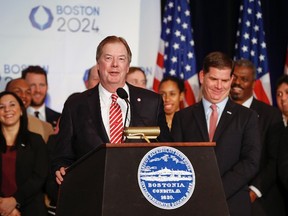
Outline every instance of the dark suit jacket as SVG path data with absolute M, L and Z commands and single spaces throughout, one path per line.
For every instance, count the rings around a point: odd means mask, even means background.
M 278 170 L 280 179 L 283 185 L 282 192 L 285 198 L 285 201 L 287 214 L 288 216 L 288 127 L 287 127 L 283 129 L 283 131 L 280 142 L 280 149 L 279 154 L 278 165 L 279 169 Z
M 21 216 L 42 216 L 47 215 L 47 210 L 44 201 L 44 196 L 43 189 L 46 179 L 48 172 L 48 156 L 45 142 L 40 135 L 30 132 L 29 133 L 29 143 L 24 143 L 24 146 L 21 145 L 17 150 L 16 167 L 16 178 L 17 190 L 13 197 L 15 197 L 16 201 L 21 204 Z M 2 158 L 1 156 L 0 165 L 0 173 L 2 173 Z
M 55 134 L 52 134 L 54 135 L 50 135 L 48 140 L 47 143 L 47 147 L 49 162 L 49 172 L 47 180 L 45 186 L 45 191 L 50 201 L 50 205 L 55 206 L 56 206 L 58 195 L 58 185 L 56 181 L 55 180 L 55 172 L 52 172 L 52 157 L 56 144 L 57 136 L 59 135 Z M 56 212 L 55 210 L 54 212 Z
M 260 139 L 258 130 L 257 117 L 256 113 L 253 111 L 240 105 L 234 103 L 230 100 L 228 100 L 219 122 L 217 126 L 213 140 L 216 142 L 215 152 L 226 198 L 229 209 L 231 215 L 248 216 L 250 215 L 250 200 L 248 190 L 248 182 L 254 177 L 258 170 L 260 158 Z M 209 138 L 204 109 L 202 102 L 201 100 L 199 103 L 179 111 L 180 112 L 175 113 L 171 130 L 172 136 L 176 142 L 208 142 Z
M 258 199 L 253 203 L 252 208 L 252 215 L 258 216 L 265 215 L 276 215 L 278 216 L 285 215 L 285 209 L 282 196 L 279 190 L 277 174 L 277 164 L 279 145 L 282 129 L 284 128 L 282 118 L 281 112 L 277 109 L 253 98 L 252 105 L 251 103 L 250 109 L 256 111 L 258 115 L 258 120 L 260 132 L 262 150 L 260 164 L 260 171 L 250 184 L 254 186 L 262 193 L 262 197 Z
M 65 103 L 60 122 L 60 130 L 58 135 L 57 144 L 54 153 L 53 167 L 55 171 L 62 166 L 67 167 L 82 156 L 101 144 L 108 143 L 110 142 L 103 123 L 101 115 L 100 103 L 98 85 L 96 87 L 74 96 L 67 100 Z M 161 132 L 158 138 L 159 142 L 171 141 L 170 133 L 167 125 L 161 96 L 149 90 L 140 88 L 127 84 L 129 88 L 131 116 L 130 126 L 160 126 Z
M 282 134 L 280 147 L 279 158 L 278 162 L 279 166 L 279 175 L 287 191 L 288 191 L 288 127 L 287 127 L 283 130 L 283 134 Z
M 59 113 L 53 110 L 46 106 L 45 107 L 46 121 L 50 123 L 53 127 L 54 128 L 56 127 L 57 123 L 58 120 L 61 114 L 62 113 Z

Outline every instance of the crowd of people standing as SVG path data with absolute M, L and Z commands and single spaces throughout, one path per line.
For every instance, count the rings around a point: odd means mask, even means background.
M 166 77 L 160 82 L 158 93 L 146 89 L 147 80 L 144 71 L 139 67 L 130 67 L 132 55 L 129 45 L 123 37 L 108 36 L 98 44 L 96 55 L 96 63 L 89 71 L 85 83 L 87 90 L 71 95 L 65 102 L 62 113 L 57 112 L 46 106 L 45 101 L 48 90 L 48 79 L 45 70 L 39 66 L 30 66 L 22 71 L 22 77 L 9 81 L 4 92 L 0 92 L 0 182 L 0 214 L 7 216 L 55 215 L 58 188 L 65 180 L 65 170 L 84 155 L 102 143 L 112 143 L 120 132 L 120 142 L 134 142 L 121 137 L 124 126 L 159 126 L 161 132 L 155 141 L 160 142 L 216 142 L 214 149 L 230 215 L 235 216 L 287 215 L 288 167 L 288 139 L 287 135 L 288 103 L 288 76 L 284 75 L 278 80 L 276 92 L 277 108 L 257 100 L 252 94 L 256 78 L 255 66 L 248 60 L 243 59 L 234 61 L 224 53 L 214 52 L 207 54 L 203 62 L 203 67 L 199 74 L 201 89 L 201 101 L 185 109 L 182 104 L 185 93 L 184 82 L 176 77 Z M 130 108 L 116 93 L 120 87 L 127 92 Z M 120 117 L 116 120 L 111 115 L 118 112 Z

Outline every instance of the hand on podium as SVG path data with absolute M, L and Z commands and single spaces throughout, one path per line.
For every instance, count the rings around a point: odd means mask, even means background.
M 56 176 L 56 181 L 60 186 L 63 181 L 64 180 L 63 177 L 66 173 L 66 168 L 62 167 L 60 169 L 55 172 Z

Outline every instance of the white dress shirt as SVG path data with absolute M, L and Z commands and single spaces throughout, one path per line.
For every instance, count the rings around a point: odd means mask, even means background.
M 111 97 L 112 93 L 111 93 L 104 88 L 100 82 L 99 86 L 99 90 L 100 104 L 102 119 L 104 125 L 109 138 L 110 140 L 110 133 L 109 118 L 109 114 L 110 108 L 112 101 Z M 123 125 L 124 123 L 127 110 L 127 105 L 125 101 L 119 97 L 117 98 L 117 102 L 120 106 L 122 113 Z M 128 115 L 127 118 L 126 125 L 127 127 L 130 123 L 131 113 L 131 109 L 129 109 Z M 128 100 L 130 101 L 129 90 L 128 86 L 125 84 L 126 85 L 122 88 L 127 92 L 128 96 Z
M 207 100 L 203 97 L 202 100 L 203 105 L 206 119 L 207 127 L 207 128 L 209 132 L 210 120 L 209 122 L 211 114 L 212 113 L 212 109 L 209 107 L 213 104 Z M 218 113 L 218 117 L 217 124 L 217 126 L 220 119 L 224 109 L 228 100 L 228 97 L 226 98 L 219 103 L 216 103 Z
M 43 104 L 40 108 L 36 109 L 33 107 L 29 106 L 27 109 L 27 113 L 31 115 L 36 117 L 35 115 L 35 111 L 38 111 L 39 113 L 39 119 L 43 121 L 46 121 L 45 105 L 45 104 L 44 102 Z

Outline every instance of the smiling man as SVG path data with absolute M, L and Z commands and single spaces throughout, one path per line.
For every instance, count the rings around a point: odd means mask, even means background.
M 278 216 L 285 215 L 284 210 L 284 204 L 277 182 L 277 172 L 276 167 L 278 155 L 277 153 L 281 135 L 281 129 L 282 125 L 281 114 L 279 110 L 258 100 L 252 95 L 256 77 L 256 70 L 252 62 L 245 59 L 235 61 L 234 74 L 233 72 L 234 78 L 231 87 L 230 96 L 233 101 L 257 112 L 261 141 L 262 151 L 260 163 L 260 171 L 252 181 L 250 182 L 249 187 L 250 200 L 252 204 L 252 215 L 258 216 L 261 215 L 280 215 Z
M 255 112 L 233 102 L 228 97 L 233 77 L 233 61 L 226 55 L 220 52 L 213 52 L 204 57 L 203 67 L 199 74 L 200 82 L 202 85 L 202 94 L 203 96 L 201 101 L 191 106 L 181 110 L 175 113 L 171 131 L 174 141 L 179 142 L 204 142 L 211 141 L 216 142 L 215 152 L 226 198 L 229 210 L 231 216 L 250 216 L 251 206 L 249 202 L 248 183 L 254 177 L 257 172 L 260 158 L 260 140 L 257 120 L 257 116 Z
M 47 75 L 45 70 L 42 67 L 38 66 L 30 66 L 28 67 L 22 71 L 22 77 L 28 84 L 30 86 L 32 99 L 31 104 L 28 108 L 27 110 L 29 114 L 33 115 L 43 121 L 49 122 L 53 127 L 54 128 L 56 128 L 57 122 L 61 114 L 51 109 L 45 105 L 45 101 L 48 89 Z
M 130 48 L 126 40 L 121 37 L 113 36 L 108 36 L 100 42 L 97 48 L 96 55 L 96 67 L 99 72 L 100 82 L 97 86 L 82 93 L 75 95 L 66 101 L 64 107 L 60 122 L 60 127 L 55 152 L 54 163 L 54 167 L 56 171 L 56 179 L 59 185 L 64 180 L 65 168 L 69 166 L 78 159 L 101 144 L 127 142 L 130 141 L 121 139 L 124 126 L 159 126 L 161 132 L 157 139 L 159 142 L 171 141 L 169 130 L 165 118 L 162 99 L 160 95 L 149 90 L 133 86 L 125 82 L 127 73 L 128 73 L 132 55 Z M 130 108 L 128 113 L 127 123 L 125 119 L 127 108 L 126 102 L 117 95 L 117 88 L 123 88 L 127 92 Z M 120 138 L 116 140 L 112 131 L 115 127 L 119 128 Z M 117 121 L 113 120 L 114 113 L 117 113 Z

